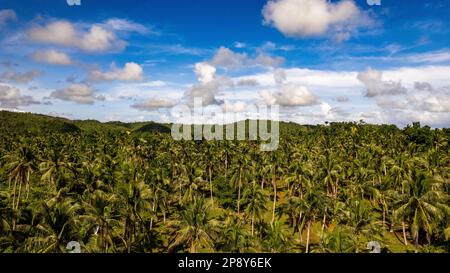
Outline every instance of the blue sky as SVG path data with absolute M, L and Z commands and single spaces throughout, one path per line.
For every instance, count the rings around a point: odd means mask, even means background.
M 118 120 L 129 121 L 141 120 L 174 121 L 171 109 L 179 104 L 189 104 L 194 96 L 200 96 L 207 107 L 233 111 L 238 119 L 251 117 L 251 107 L 263 104 L 279 104 L 282 120 L 313 124 L 329 121 L 365 120 L 372 123 L 393 123 L 401 126 L 417 120 L 435 127 L 450 127 L 450 3 L 444 0 L 408 1 L 381 0 L 381 5 L 369 5 L 366 0 L 294 0 L 212 1 L 208 0 L 112 1 L 81 0 L 81 5 L 69 6 L 66 0 L 36 1 L 0 0 L 0 109 L 36 112 L 78 119 Z

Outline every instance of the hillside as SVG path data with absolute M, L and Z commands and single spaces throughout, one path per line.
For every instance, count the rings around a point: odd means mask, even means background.
M 128 123 L 119 121 L 103 122 L 95 120 L 70 120 L 65 118 L 42 115 L 43 114 L 25 113 L 4 111 L 0 111 L 0 130 L 7 130 L 11 132 L 36 134 L 45 132 L 64 133 L 78 133 L 82 131 L 86 132 L 101 131 L 129 131 L 137 133 L 171 133 L 171 124 L 162 124 L 149 121 L 147 122 L 132 122 Z M 300 131 L 304 131 L 316 127 L 314 126 L 304 126 L 288 122 L 280 122 L 280 131 L 285 134 L 295 133 Z M 249 122 L 247 119 L 246 124 L 246 130 L 248 132 Z
M 5 111 L 0 111 L 0 132 L 3 132 L 7 131 L 11 133 L 26 134 L 57 133 L 78 133 L 81 131 L 80 128 L 71 121 L 63 118 L 53 117 L 38 114 L 26 113 L 21 113 Z

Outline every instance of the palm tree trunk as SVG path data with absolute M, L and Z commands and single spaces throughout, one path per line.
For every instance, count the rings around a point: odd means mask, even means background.
M 227 155 L 225 152 L 225 184 L 227 181 L 228 166 L 228 164 Z
M 321 230 L 320 241 L 321 245 L 323 242 L 323 240 L 324 230 L 326 222 L 326 214 L 324 213 L 322 224 Z
M 17 178 L 17 176 L 14 181 L 13 188 L 13 194 L 12 207 L 14 210 L 15 206 L 16 192 Z
M 301 224 L 302 218 L 302 214 L 304 213 L 300 212 L 299 215 L 298 223 L 300 223 L 299 232 L 299 238 L 301 243 L 303 243 L 303 235 L 302 237 L 303 225 Z
M 306 246 L 306 253 L 309 253 L 309 248 L 310 232 L 311 220 L 308 221 L 307 229 L 307 233 Z
M 27 194 L 26 195 L 26 200 L 28 200 L 29 194 L 29 187 L 30 175 L 30 171 L 28 171 L 27 176 L 26 186 L 26 190 Z
M 240 211 L 240 206 L 241 190 L 241 180 L 242 174 L 240 170 L 239 178 L 238 193 L 237 208 L 237 212 L 239 215 Z
M 251 230 L 251 235 L 254 236 L 254 227 L 255 213 L 254 208 L 252 214 Z
M 402 222 L 402 227 L 404 242 L 405 246 L 409 245 L 407 243 L 407 241 L 405 228 L 405 224 L 403 220 Z
M 22 187 L 22 183 L 19 182 L 19 187 L 17 199 L 16 202 L 17 200 L 16 209 L 20 208 L 19 207 L 19 206 L 21 195 Z
M 209 177 L 210 191 L 210 195 L 211 203 L 213 206 L 213 194 L 212 181 L 211 166 L 209 166 Z
M 275 213 L 276 205 L 277 193 L 276 182 L 274 178 L 273 177 L 273 182 L 272 180 L 273 185 L 274 195 L 273 200 L 272 217 L 271 223 L 273 223 L 275 219 Z

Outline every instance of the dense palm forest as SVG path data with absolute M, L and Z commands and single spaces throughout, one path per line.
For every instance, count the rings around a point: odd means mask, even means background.
M 378 241 L 383 252 L 450 252 L 450 212 L 449 199 L 450 182 L 449 129 L 435 130 L 416 124 L 400 129 L 391 125 L 370 125 L 362 123 L 336 123 L 308 127 L 282 122 L 279 149 L 273 152 L 261 152 L 256 141 L 173 141 L 169 126 L 165 124 L 76 121 L 22 113 L 0 112 L 0 252 L 67 252 L 67 243 L 74 240 L 80 243 L 82 252 L 366 252 L 368 242 Z

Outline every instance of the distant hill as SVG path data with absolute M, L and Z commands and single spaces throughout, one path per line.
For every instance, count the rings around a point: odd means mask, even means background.
M 147 124 L 146 124 L 139 128 L 140 129 L 135 130 L 135 132 L 140 133 L 147 133 L 145 132 L 152 133 L 158 132 L 161 133 L 171 133 L 171 130 L 170 125 L 165 125 L 152 122 Z
M 22 133 L 26 133 L 35 134 L 56 132 L 57 133 L 77 133 L 81 131 L 81 129 L 69 120 L 63 118 L 53 117 L 37 114 L 27 113 L 23 113 L 4 111 L 0 111 L 0 132 Z
M 16 112 L 4 111 L 0 111 L 0 132 L 6 132 L 22 134 L 59 133 L 78 133 L 82 131 L 88 132 L 101 131 L 129 131 L 139 133 L 153 133 L 157 132 L 164 133 L 170 133 L 170 125 L 166 124 L 160 124 L 153 122 L 140 122 L 126 123 L 118 121 L 107 122 L 103 123 L 96 120 L 70 120 L 65 118 L 49 116 L 40 114 Z
M 70 120 L 65 118 L 42 115 L 42 114 L 25 113 L 4 111 L 0 111 L 0 132 L 27 133 L 33 134 L 46 133 L 78 133 L 82 131 L 86 132 L 105 131 L 128 131 L 139 134 L 148 133 L 171 133 L 171 124 L 164 124 L 152 122 L 135 122 L 127 123 L 119 121 L 114 121 L 102 123 L 96 120 Z M 301 125 L 290 122 L 280 122 L 280 133 L 296 134 L 313 128 L 316 126 Z M 245 121 L 246 132 L 248 132 L 249 124 L 249 120 Z

